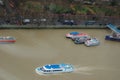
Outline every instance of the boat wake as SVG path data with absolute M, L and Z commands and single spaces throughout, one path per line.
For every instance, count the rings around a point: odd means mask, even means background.
M 113 67 L 107 66 L 83 66 L 75 65 L 74 68 L 74 72 L 72 72 L 76 74 L 89 75 L 94 75 L 94 72 L 98 72 L 99 74 L 99 71 L 103 71 L 101 72 L 107 71 L 105 72 L 114 71 L 120 71 L 119 69 Z
M 110 71 L 120 71 L 119 69 L 111 67 L 103 66 L 84 66 L 74 65 L 74 71 L 73 72 L 65 73 L 58 73 L 48 74 L 44 74 L 37 72 L 36 73 L 42 76 L 46 76 L 55 75 L 63 75 L 71 73 L 69 74 L 75 74 L 86 75 L 87 76 L 94 75 L 94 72 L 98 72 L 99 74 L 99 71 L 104 71 L 102 72 L 107 71 L 107 72 Z
M 94 69 L 95 68 L 86 66 L 82 67 L 78 65 L 75 65 L 74 68 L 74 72 L 72 73 L 79 74 L 88 75 L 92 75 L 92 72 Z

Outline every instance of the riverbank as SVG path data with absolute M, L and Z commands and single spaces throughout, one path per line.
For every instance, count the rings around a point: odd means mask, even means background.
M 39 25 L 41 26 L 35 25 L 31 25 L 27 24 L 29 25 L 0 25 L 0 29 L 103 29 L 107 27 L 104 25 Z

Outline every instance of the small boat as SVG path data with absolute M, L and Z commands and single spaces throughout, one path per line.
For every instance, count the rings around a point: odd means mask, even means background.
M 70 64 L 47 64 L 41 67 L 38 67 L 35 69 L 36 73 L 40 74 L 41 73 L 45 74 L 58 73 L 71 72 L 73 72 L 74 69 L 72 65 Z
M 85 41 L 85 45 L 89 47 L 90 46 L 96 46 L 100 44 L 100 41 L 96 38 L 93 38 L 89 39 Z
M 16 42 L 16 39 L 14 37 L 10 36 L 7 36 L 3 37 L 5 36 L 0 36 L 0 43 L 12 43 Z
M 119 33 L 114 33 L 110 35 L 106 35 L 105 38 L 105 40 L 118 41 L 120 41 L 120 33 L 118 34 Z

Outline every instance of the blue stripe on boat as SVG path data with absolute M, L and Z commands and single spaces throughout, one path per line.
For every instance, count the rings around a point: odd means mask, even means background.
M 79 32 L 70 32 L 71 35 L 75 35 L 79 34 Z
M 50 65 L 46 65 L 45 68 L 50 69 L 59 69 L 60 67 L 61 66 L 57 64 L 54 64 Z

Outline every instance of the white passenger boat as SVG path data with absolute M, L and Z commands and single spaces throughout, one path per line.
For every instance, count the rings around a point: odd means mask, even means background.
M 74 70 L 73 66 L 70 64 L 47 64 L 41 67 L 38 67 L 35 69 L 36 73 L 40 74 L 41 73 L 45 74 L 54 73 L 60 73 L 69 72 L 73 72 Z

